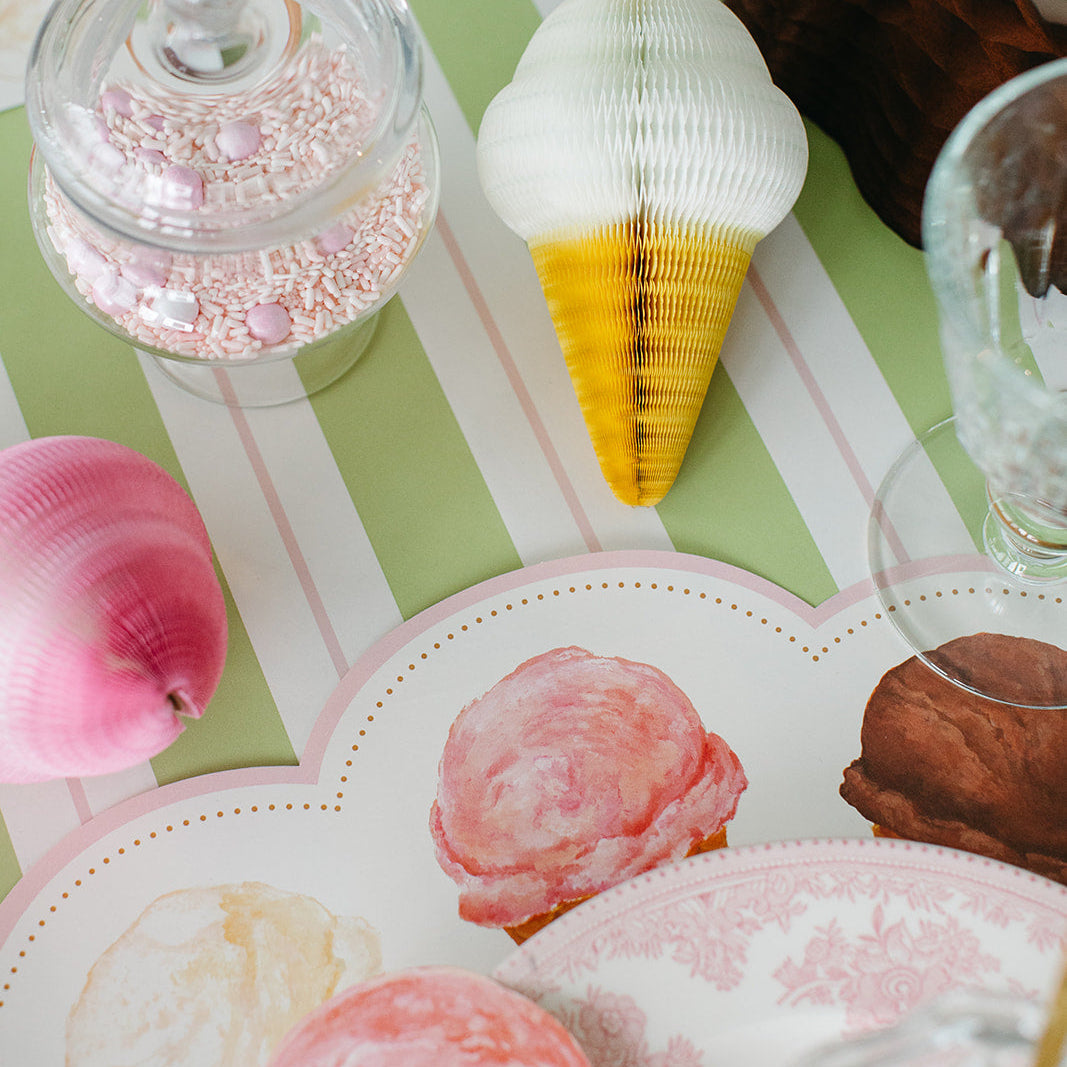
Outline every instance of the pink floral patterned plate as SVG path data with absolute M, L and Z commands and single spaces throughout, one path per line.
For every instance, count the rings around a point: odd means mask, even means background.
M 596 1067 L 709 1067 L 742 1064 L 746 1067 L 783 1067 L 824 1042 L 890 1023 L 921 1002 L 955 988 L 974 987 L 1037 998 L 1047 995 L 1058 977 L 1067 930 L 1067 888 L 1019 869 L 962 852 L 905 842 L 873 839 L 805 841 L 722 849 L 655 870 L 605 892 L 559 918 L 517 950 L 495 972 L 495 977 L 540 1002 L 572 1030 Z

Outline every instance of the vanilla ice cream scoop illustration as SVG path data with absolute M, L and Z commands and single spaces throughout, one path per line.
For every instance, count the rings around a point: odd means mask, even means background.
M 382 961 L 380 936 L 363 918 L 334 915 L 313 897 L 254 882 L 177 889 L 156 899 L 94 963 L 68 1021 L 66 1067 L 263 1067 L 286 1032 L 308 1013 L 345 988 L 380 972 Z
M 659 502 L 675 480 L 696 422 L 755 244 L 785 217 L 799 193 L 807 167 L 807 143 L 802 121 L 791 101 L 774 86 L 759 50 L 740 20 L 718 0 L 563 0 L 534 34 L 510 82 L 488 106 L 478 136 L 478 172 L 489 202 L 507 225 L 527 241 L 601 468 L 615 495 L 628 504 L 650 505 Z

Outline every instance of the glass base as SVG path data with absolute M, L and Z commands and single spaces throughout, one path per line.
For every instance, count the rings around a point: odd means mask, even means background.
M 233 407 L 247 408 L 276 406 L 311 396 L 341 378 L 364 354 L 374 337 L 381 309 L 365 319 L 331 337 L 305 348 L 294 356 L 260 360 L 186 360 L 149 353 L 155 365 L 170 381 L 199 398 Z
M 1037 522 L 1033 517 L 1017 507 L 1009 498 L 991 498 L 989 510 L 983 525 L 983 540 L 986 553 L 1004 570 L 1020 581 L 1037 586 L 1059 583 L 1067 579 L 1067 532 L 1061 527 L 1054 527 Z
M 1021 700 L 1017 697 L 1018 677 L 1002 687 L 993 681 L 981 689 L 930 660 L 929 653 L 952 639 L 984 632 L 1031 639 L 1067 649 L 1067 583 L 1048 579 L 1036 582 L 1011 572 L 982 550 L 990 504 L 984 479 L 958 443 L 953 418 L 930 429 L 906 448 L 878 488 L 868 527 L 868 554 L 874 586 L 888 617 L 911 650 L 936 672 L 964 690 L 1002 703 L 1031 707 L 1067 707 L 1067 700 L 1037 695 Z

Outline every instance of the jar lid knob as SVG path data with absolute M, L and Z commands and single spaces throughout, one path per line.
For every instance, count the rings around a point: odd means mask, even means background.
M 157 60 L 171 73 L 190 81 L 217 82 L 246 75 L 264 54 L 265 28 L 247 7 L 247 0 L 164 0 L 156 9 L 151 36 Z

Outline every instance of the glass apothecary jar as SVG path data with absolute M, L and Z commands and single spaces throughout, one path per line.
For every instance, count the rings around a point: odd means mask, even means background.
M 153 357 L 167 376 L 198 396 L 245 407 L 281 403 L 314 392 L 340 377 L 366 350 L 382 305 L 392 296 L 432 226 L 438 202 L 439 162 L 435 133 L 421 97 L 421 53 L 414 19 L 403 0 L 57 0 L 40 29 L 27 70 L 27 114 L 35 142 L 30 167 L 30 212 L 40 250 L 63 289 L 98 323 Z

